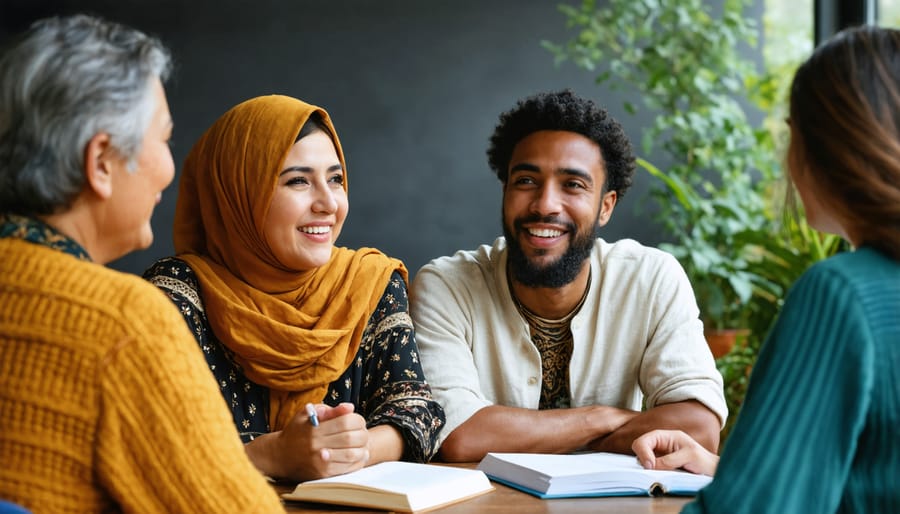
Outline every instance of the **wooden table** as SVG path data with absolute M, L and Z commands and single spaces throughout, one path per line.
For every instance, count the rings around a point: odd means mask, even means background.
M 602 514 L 606 513 L 625 514 L 674 514 L 680 512 L 682 506 L 692 499 L 688 497 L 616 497 L 559 499 L 543 500 L 499 483 L 493 482 L 495 491 L 430 512 L 444 514 L 496 513 L 531 514 Z M 381 513 L 385 512 L 358 508 L 312 503 L 287 501 L 285 505 L 288 512 L 301 512 L 317 514 L 334 513 L 356 514 L 365 513 Z M 279 494 L 293 491 L 293 485 L 280 483 L 274 485 Z M 477 464 L 459 464 L 459 466 L 474 468 Z

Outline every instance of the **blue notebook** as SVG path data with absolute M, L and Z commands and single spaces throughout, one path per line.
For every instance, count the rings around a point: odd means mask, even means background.
M 712 477 L 681 471 L 646 470 L 639 464 L 634 456 L 598 452 L 594 453 L 562 454 L 488 453 L 477 467 L 493 480 L 544 499 L 586 497 L 621 496 L 693 495 L 711 481 Z

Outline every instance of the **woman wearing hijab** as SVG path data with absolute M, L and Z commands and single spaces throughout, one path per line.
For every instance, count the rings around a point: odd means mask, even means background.
M 413 327 L 407 309 L 407 271 L 402 263 L 370 248 L 352 250 L 334 246 L 348 212 L 347 170 L 338 137 L 325 110 L 287 96 L 271 95 L 247 100 L 225 113 L 199 139 L 185 161 L 176 210 L 174 240 L 177 256 L 158 261 L 143 276 L 166 292 L 181 311 L 206 356 L 253 463 L 268 476 L 298 480 L 331 476 L 383 461 L 400 459 L 427 462 L 434 454 L 437 435 L 445 420 L 442 408 L 434 401 L 419 364 Z M 307 404 L 315 404 L 315 417 L 307 413 Z
M 682 432 L 654 431 L 637 438 L 632 447 L 645 467 L 659 469 L 683 468 L 716 477 L 682 512 L 748 513 L 771 512 L 859 513 L 900 513 L 900 290 L 900 30 L 864 26 L 843 31 L 819 47 L 797 71 L 790 91 L 790 143 L 787 154 L 790 178 L 800 196 L 810 225 L 820 230 L 841 235 L 856 248 L 813 265 L 791 288 L 780 314 L 759 355 L 738 421 L 724 448 L 721 461 Z

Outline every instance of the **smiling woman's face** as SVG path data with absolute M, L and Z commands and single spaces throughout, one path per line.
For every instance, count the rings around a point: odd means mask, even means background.
M 339 235 L 349 207 L 347 194 L 344 188 L 344 173 L 333 142 L 326 133 L 317 130 L 302 138 L 293 145 L 283 164 L 265 221 L 264 236 L 278 262 L 287 269 L 305 271 L 319 267 L 328 262 L 335 242 Z

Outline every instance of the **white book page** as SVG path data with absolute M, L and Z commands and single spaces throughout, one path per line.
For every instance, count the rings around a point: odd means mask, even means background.
M 373 465 L 347 474 L 306 482 L 311 484 L 324 483 L 345 483 L 398 493 L 409 493 L 419 490 L 428 489 L 433 486 L 445 486 L 449 481 L 464 479 L 474 474 L 481 474 L 478 471 L 444 466 L 393 461 Z

